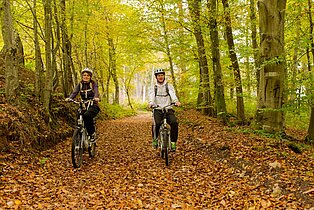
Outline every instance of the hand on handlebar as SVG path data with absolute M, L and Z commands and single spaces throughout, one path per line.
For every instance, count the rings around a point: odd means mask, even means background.
M 72 101 L 74 100 L 70 98 L 66 98 L 65 101 L 68 102 Z
M 174 105 L 177 106 L 181 106 L 181 102 L 177 101 L 177 103 L 176 101 Z

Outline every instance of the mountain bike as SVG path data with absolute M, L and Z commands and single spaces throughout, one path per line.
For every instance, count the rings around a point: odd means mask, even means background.
M 162 159 L 165 159 L 165 162 L 166 166 L 169 166 L 169 154 L 171 151 L 171 142 L 170 127 L 167 122 L 166 117 L 169 107 L 174 105 L 174 103 L 170 103 L 172 104 L 166 106 L 158 110 L 161 110 L 163 114 L 162 123 L 159 130 L 158 140 L 158 144 L 157 149 L 161 150 L 160 151 L 160 155 Z M 155 106 L 151 108 L 155 109 L 154 110 L 154 112 L 157 107 L 158 109 L 158 106 Z
M 85 150 L 87 149 L 90 157 L 94 157 L 96 153 L 96 130 L 95 133 L 95 141 L 91 142 L 89 139 L 86 128 L 84 124 L 83 115 L 84 111 L 88 109 L 90 105 L 94 102 L 94 100 L 80 101 L 70 100 L 70 102 L 72 102 L 76 104 L 79 104 L 79 107 L 77 111 L 77 124 L 72 137 L 72 142 L 71 153 L 72 163 L 74 168 L 78 168 L 80 167 L 82 163 L 82 159 L 84 151 Z M 95 117 L 94 119 L 94 125 L 96 122 Z

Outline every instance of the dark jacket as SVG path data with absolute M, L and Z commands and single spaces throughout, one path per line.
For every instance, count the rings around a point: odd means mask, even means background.
M 97 98 L 99 98 L 99 94 L 98 87 L 97 83 L 95 81 L 91 80 L 90 82 L 85 82 L 81 81 L 75 88 L 72 93 L 69 97 L 69 98 L 74 99 L 80 92 L 81 99 L 83 100 L 87 100 Z M 98 106 L 98 102 L 96 102 L 93 104 Z

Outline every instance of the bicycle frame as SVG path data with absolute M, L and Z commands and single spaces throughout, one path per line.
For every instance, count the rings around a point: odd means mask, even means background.
M 171 147 L 170 130 L 169 126 L 166 119 L 166 115 L 168 110 L 167 109 L 163 109 L 163 122 L 161 126 L 160 127 L 159 134 L 160 132 L 160 142 L 161 150 L 163 150 L 164 148 L 168 148 L 167 149 Z
M 166 165 L 167 167 L 169 164 L 169 154 L 171 146 L 171 140 L 170 129 L 166 118 L 168 110 L 170 106 L 174 105 L 172 102 L 171 104 L 162 108 L 161 110 L 163 114 L 163 121 L 160 127 L 159 131 L 158 146 L 160 149 L 160 156 L 165 159 Z M 155 111 L 155 109 L 158 107 L 153 107 Z
M 72 139 L 72 145 L 71 154 L 73 166 L 76 168 L 80 167 L 82 163 L 82 157 L 84 149 L 88 149 L 88 152 L 91 158 L 95 156 L 95 149 L 96 143 L 91 143 L 88 138 L 87 131 L 84 123 L 83 116 L 84 110 L 87 110 L 89 107 L 93 102 L 93 100 L 83 101 L 77 101 L 72 100 L 70 101 L 80 105 L 77 111 L 77 126 L 75 130 L 74 131 Z M 84 106 L 87 104 L 87 107 Z
M 81 141 L 79 146 L 81 147 L 79 148 L 83 148 L 83 147 L 87 148 L 89 145 L 86 127 L 85 126 L 83 118 L 83 112 L 85 109 L 85 102 L 83 101 L 81 101 L 77 103 L 79 103 L 79 107 L 77 113 L 78 117 L 77 124 L 79 130 L 82 135 Z

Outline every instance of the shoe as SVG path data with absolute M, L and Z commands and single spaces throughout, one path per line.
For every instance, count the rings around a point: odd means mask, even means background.
M 95 134 L 94 132 L 91 136 L 90 134 L 90 142 L 92 143 L 96 142 L 95 135 Z
M 153 139 L 152 143 L 152 147 L 155 149 L 157 149 L 158 145 L 158 139 L 156 138 L 157 139 Z
M 172 151 L 176 151 L 176 142 L 171 142 L 171 149 Z

